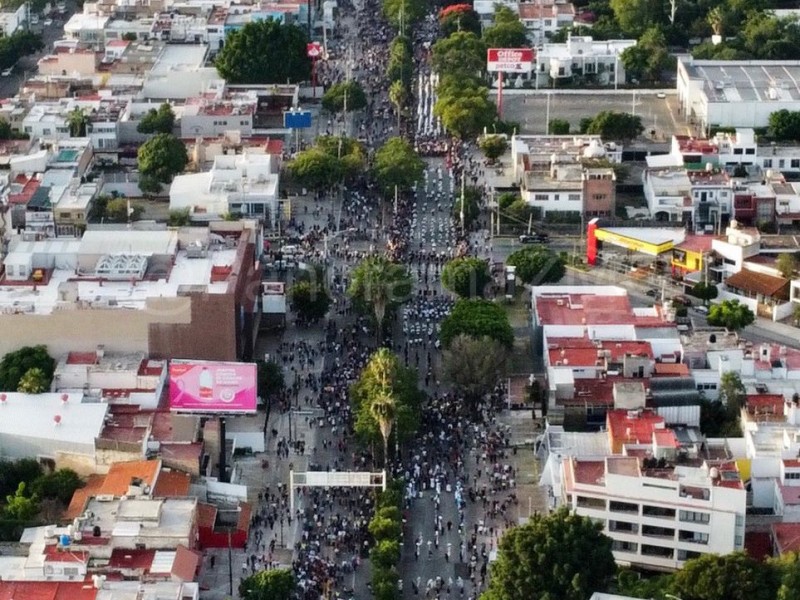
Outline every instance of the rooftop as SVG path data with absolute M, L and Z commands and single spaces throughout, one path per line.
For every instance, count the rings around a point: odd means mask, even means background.
M 773 276 L 743 268 L 743 269 L 726 279 L 725 282 L 726 286 L 733 287 L 741 290 L 759 294 L 769 297 L 785 297 L 788 301 L 788 294 L 789 280 L 779 277 Z
M 665 418 L 650 410 L 638 411 L 629 411 L 616 409 L 608 411 L 606 421 L 610 437 L 616 441 L 624 443 L 645 444 L 652 443 L 654 431 L 665 429 Z
M 71 445 L 74 452 L 93 452 L 95 439 L 99 434 L 103 427 L 108 408 L 106 404 L 94 402 L 84 402 L 84 395 L 80 393 L 58 393 L 26 394 L 15 392 L 0 393 L 0 437 L 6 437 L 48 440 L 54 443 Z
M 0 581 L 0 600 L 96 600 L 97 592 L 92 583 L 78 582 L 13 581 Z
M 695 60 L 689 57 L 679 59 L 689 78 L 702 81 L 703 89 L 710 102 L 716 103 L 761 102 L 800 102 L 800 61 L 745 60 L 741 61 Z
M 784 554 L 790 552 L 800 552 L 800 523 L 785 523 L 774 523 L 771 527 L 772 535 L 775 546 L 779 554 Z
M 665 321 L 661 317 L 639 316 L 634 313 L 627 296 L 607 295 L 598 295 L 578 293 L 557 293 L 536 296 L 534 300 L 539 321 L 543 325 L 664 325 Z

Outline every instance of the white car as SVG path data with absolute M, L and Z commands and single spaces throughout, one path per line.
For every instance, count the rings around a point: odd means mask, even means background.
M 660 99 L 664 99 L 666 98 L 666 94 L 662 92 L 663 93 L 657 93 L 657 98 Z
M 45 19 L 43 23 L 44 25 L 44 26 L 48 27 L 53 25 L 53 20 L 48 18 L 49 19 Z
M 1 71 L 1 73 L 3 77 L 7 77 L 11 75 L 13 71 L 13 67 L 10 67 Z

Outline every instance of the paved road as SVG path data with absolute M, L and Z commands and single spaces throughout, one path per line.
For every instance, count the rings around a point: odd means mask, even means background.
M 72 13 L 72 9 L 68 5 L 68 12 L 54 20 L 50 26 L 44 26 L 42 20 L 37 27 L 41 27 L 41 32 L 44 48 L 41 52 L 21 58 L 11 75 L 4 77 L 0 76 L 0 97 L 12 97 L 16 95 L 20 87 L 25 80 L 36 72 L 38 60 L 50 52 L 55 41 L 63 38 L 63 25 Z

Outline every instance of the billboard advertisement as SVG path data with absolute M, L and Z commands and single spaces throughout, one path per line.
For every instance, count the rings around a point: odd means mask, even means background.
M 191 361 L 173 360 L 169 366 L 169 410 L 178 411 L 221 414 L 228 413 L 255 413 L 257 405 L 257 366 L 252 363 Z
M 491 48 L 487 50 L 487 71 L 492 72 L 515 73 L 529 73 L 533 69 L 534 55 L 534 50 L 527 48 L 513 48 L 509 49 L 497 48 Z

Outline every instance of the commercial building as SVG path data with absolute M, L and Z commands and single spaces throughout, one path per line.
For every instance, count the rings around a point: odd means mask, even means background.
M 5 276 L 0 294 L 0 327 L 4 332 L 0 346 L 3 353 L 28 345 L 46 344 L 55 355 L 76 351 L 93 351 L 102 344 L 108 352 L 141 352 L 156 358 L 181 357 L 214 360 L 233 360 L 252 356 L 254 333 L 257 326 L 260 274 L 256 261 L 256 248 L 263 247 L 257 231 L 251 222 L 218 222 L 206 228 L 187 228 L 179 230 L 131 230 L 124 227 L 89 229 L 81 239 L 67 243 L 59 241 L 28 241 L 19 236 L 12 239 L 4 261 Z
M 767 126 L 770 114 L 781 109 L 800 111 L 800 61 L 747 60 L 743 61 L 713 60 L 701 60 L 681 56 L 678 60 L 677 87 L 681 114 L 696 124 L 702 132 L 711 127 L 739 127 L 750 128 Z
M 526 29 L 533 46 L 539 48 L 547 44 L 550 37 L 564 27 L 572 27 L 576 13 L 574 5 L 570 2 L 555 2 L 548 0 L 547 2 L 541 3 L 523 2 L 515 3 L 515 8 L 517 8 L 520 20 Z
M 679 569 L 688 560 L 707 553 L 724 554 L 743 550 L 747 494 L 734 461 L 679 459 L 677 441 L 670 430 L 653 431 L 651 443 L 633 445 L 639 447 L 626 455 L 601 458 L 570 458 L 563 462 L 563 502 L 578 514 L 603 524 L 605 534 L 612 538 L 612 551 L 618 563 L 647 569 L 671 571 Z
M 556 81 L 562 81 L 576 78 L 582 81 L 590 81 L 602 85 L 626 84 L 626 74 L 620 56 L 625 49 L 636 46 L 636 40 L 618 40 L 596 41 L 590 36 L 574 36 L 570 35 L 565 43 L 556 43 L 544 42 L 536 54 L 535 71 L 536 85 L 546 87 Z M 539 5 L 531 3 L 519 5 L 532 7 L 531 10 L 538 12 Z

